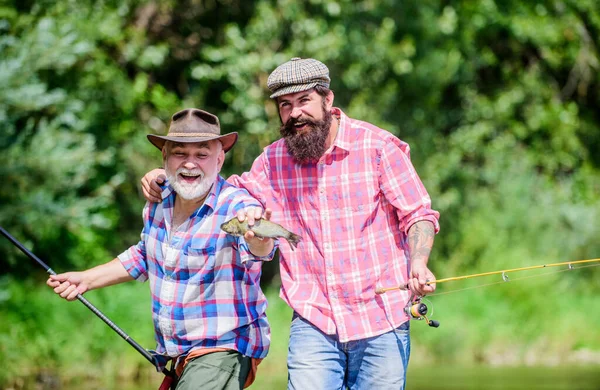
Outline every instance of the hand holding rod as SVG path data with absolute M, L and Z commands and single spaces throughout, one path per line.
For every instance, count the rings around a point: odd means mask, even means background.
M 112 329 L 118 334 L 150 362 L 156 367 L 158 366 L 156 360 L 151 354 L 135 341 L 101 312 L 85 298 L 79 293 L 76 298 L 107 324 Z M 31 259 L 35 261 L 46 270 L 47 273 L 51 275 L 56 275 L 56 273 L 45 263 L 26 248 L 3 228 L 0 225 L 0 232 L 13 244 Z M 173 374 L 165 368 L 162 371 L 163 374 L 171 376 Z
M 506 273 L 536 269 L 554 267 L 567 265 L 571 269 L 576 269 L 571 265 L 578 264 L 600 262 L 600 258 L 596 258 L 590 259 L 555 263 L 536 265 L 532 266 L 510 269 L 488 272 L 447 278 L 429 281 L 425 285 L 430 285 L 438 283 L 461 280 L 485 276 L 501 274 L 505 282 L 509 281 Z M 386 288 L 380 287 L 375 290 L 376 294 L 382 294 L 388 291 L 395 290 L 407 290 L 409 285 L 399 285 L 401 286 L 388 287 Z

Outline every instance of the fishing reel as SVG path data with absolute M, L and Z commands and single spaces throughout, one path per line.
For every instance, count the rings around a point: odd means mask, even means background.
M 413 320 L 425 320 L 429 326 L 435 328 L 439 327 L 440 323 L 434 320 L 430 320 L 427 316 L 428 310 L 428 306 L 422 302 L 422 297 L 413 295 L 409 301 L 405 309 L 406 314 Z

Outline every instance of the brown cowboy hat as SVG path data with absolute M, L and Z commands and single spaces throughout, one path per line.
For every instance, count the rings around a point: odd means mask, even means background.
M 148 140 L 161 151 L 166 141 L 171 141 L 185 143 L 190 143 L 205 142 L 211 140 L 220 140 L 223 146 L 223 151 L 226 152 L 231 149 L 236 142 L 238 137 L 237 132 L 221 135 L 220 126 L 217 116 L 202 110 L 194 108 L 188 108 L 175 113 L 172 117 L 167 136 L 154 135 L 152 134 L 147 135 Z

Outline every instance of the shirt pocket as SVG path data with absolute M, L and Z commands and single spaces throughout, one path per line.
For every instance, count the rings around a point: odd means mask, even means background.
M 216 251 L 214 247 L 210 247 L 196 248 L 188 247 L 185 254 L 185 265 L 186 263 L 185 271 L 188 275 L 188 279 L 189 283 L 196 284 L 212 283 L 214 279 L 215 263 L 216 256 L 215 255 Z
M 371 205 L 376 202 L 378 193 L 378 181 L 376 175 L 363 172 L 357 172 L 352 174 L 343 174 L 339 176 L 338 181 L 339 185 L 331 188 L 332 194 L 328 195 L 336 208 L 347 217 L 358 214 L 367 214 L 371 212 Z

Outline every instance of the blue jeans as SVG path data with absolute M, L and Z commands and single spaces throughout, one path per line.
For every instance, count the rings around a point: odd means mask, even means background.
M 288 390 L 312 390 L 325 389 L 329 390 L 390 389 L 405 389 L 406 374 L 410 351 L 409 321 L 390 332 L 371 338 L 340 343 L 336 335 L 326 335 L 300 316 L 294 314 L 290 332 L 288 360 Z

